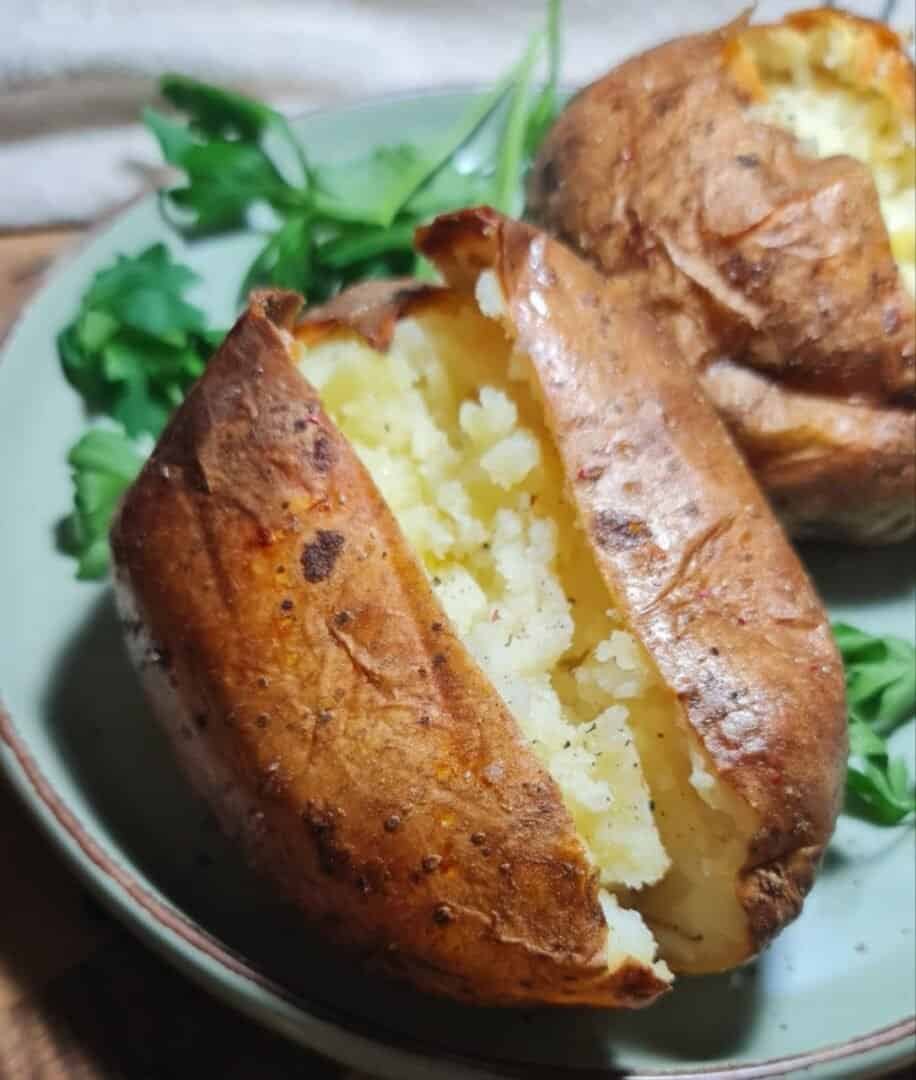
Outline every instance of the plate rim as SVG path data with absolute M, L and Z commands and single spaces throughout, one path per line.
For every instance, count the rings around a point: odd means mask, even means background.
M 479 1079 L 505 1077 L 565 1077 L 571 1080 L 608 1080 L 621 1075 L 633 1080 L 762 1080 L 801 1070 L 818 1069 L 817 1077 L 879 1076 L 916 1062 L 916 1013 L 852 1039 L 762 1061 L 699 1067 L 630 1071 L 615 1066 L 576 1068 L 466 1055 L 385 1028 L 368 1019 L 293 992 L 249 964 L 244 957 L 164 899 L 160 899 L 102 847 L 45 776 L 4 704 L 0 687 L 0 767 L 12 791 L 67 865 L 119 921 L 177 970 L 216 997 L 269 1030 L 353 1068 L 372 1068 L 377 1075 L 403 1080 L 405 1066 L 427 1072 L 429 1066 L 448 1066 L 452 1076 Z M 158 199 L 158 191 L 136 195 L 93 226 L 51 262 L 0 339 L 0 364 L 12 353 L 21 329 L 41 297 L 97 240 Z M 307 110 L 289 118 L 294 129 L 312 117 L 370 110 L 404 102 L 477 93 L 486 88 L 482 83 L 400 91 Z M 300 1022 L 298 1031 L 279 1013 L 278 1006 L 293 1011 Z M 304 1032 L 302 1020 L 330 1029 L 326 1032 Z M 856 1074 L 844 1072 L 842 1066 L 855 1062 Z M 231 980 L 241 980 L 250 992 L 244 993 Z M 336 1036 L 337 1046 L 325 1045 Z
M 878 1076 L 916 1061 L 916 1045 L 907 1053 L 904 1040 L 916 1037 L 916 1014 L 854 1038 L 794 1054 L 741 1064 L 625 1072 L 613 1066 L 581 1068 L 547 1065 L 468 1055 L 387 1029 L 370 1020 L 291 991 L 247 962 L 241 955 L 168 902 L 158 898 L 114 857 L 106 852 L 46 778 L 0 698 L 0 750 L 0 764 L 18 797 L 58 851 L 121 923 L 149 943 L 172 964 L 216 996 L 268 1028 L 356 1068 L 366 1068 L 365 1058 L 299 1037 L 224 978 L 233 977 L 266 996 L 268 1005 L 284 1004 L 299 1016 L 333 1027 L 333 1034 L 344 1040 L 356 1040 L 372 1053 L 383 1052 L 391 1061 L 381 1063 L 387 1068 L 451 1064 L 465 1076 L 552 1077 L 603 1080 L 625 1075 L 631 1080 L 762 1080 L 820 1066 L 840 1066 L 868 1054 L 870 1069 L 854 1074 Z M 213 964 L 223 974 L 224 981 L 208 971 Z M 177 937 L 182 944 L 178 950 L 171 939 Z

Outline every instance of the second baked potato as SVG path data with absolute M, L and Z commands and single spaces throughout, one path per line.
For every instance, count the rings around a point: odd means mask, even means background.
M 547 138 L 529 181 L 529 210 L 535 218 L 611 275 L 630 277 L 677 338 L 683 356 L 693 365 L 788 527 L 795 534 L 879 544 L 905 539 L 916 529 L 914 278 L 916 271 L 916 168 L 913 66 L 896 35 L 881 25 L 827 9 L 790 15 L 782 24 L 752 27 L 743 19 L 711 33 L 676 39 L 624 63 L 574 98 Z

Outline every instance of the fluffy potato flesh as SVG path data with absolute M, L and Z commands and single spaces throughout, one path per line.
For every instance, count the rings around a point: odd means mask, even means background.
M 419 557 L 450 620 L 517 719 L 528 741 L 558 785 L 602 883 L 601 903 L 609 926 L 609 963 L 613 968 L 626 954 L 650 964 L 657 946 L 676 969 L 725 968 L 747 953 L 747 919 L 733 888 L 755 826 L 754 814 L 717 780 L 698 743 L 685 729 L 676 700 L 615 608 L 572 507 L 564 495 L 564 478 L 522 355 L 516 354 L 499 321 L 501 299 L 495 279 L 487 273 L 478 284 L 477 297 L 488 318 L 468 299 L 401 319 L 387 352 L 378 352 L 351 334 L 335 334 L 304 352 L 300 368 L 320 394 L 325 408 L 364 462 Z
M 916 294 L 916 154 L 912 110 L 912 85 L 903 84 L 903 108 L 894 95 L 895 85 L 863 77 L 857 22 L 838 18 L 803 27 L 786 24 L 755 28 L 742 39 L 742 46 L 751 59 L 763 98 L 750 108 L 753 117 L 789 130 L 817 158 L 843 154 L 855 157 L 869 167 L 873 176 L 894 255 L 909 293 Z

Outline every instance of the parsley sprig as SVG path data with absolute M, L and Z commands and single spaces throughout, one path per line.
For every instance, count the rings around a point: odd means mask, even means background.
M 916 651 L 909 642 L 893 636 L 877 637 L 840 622 L 832 628 L 845 665 L 849 719 L 850 759 L 847 776 L 848 803 L 851 809 L 880 824 L 895 825 L 916 812 L 916 790 L 904 760 L 890 755 L 887 738 L 916 714 Z
M 352 282 L 366 278 L 430 272 L 412 249 L 415 227 L 437 214 L 486 201 L 511 214 L 521 210 L 522 177 L 557 111 L 560 37 L 560 0 L 548 0 L 546 28 L 533 33 L 522 57 L 494 88 L 478 96 L 448 130 L 424 145 L 409 143 L 375 148 L 363 158 L 336 165 L 310 162 L 282 115 L 264 104 L 226 90 L 177 75 L 166 75 L 160 82 L 161 95 L 184 120 L 148 108 L 143 115 L 167 162 L 183 173 L 184 181 L 161 196 L 169 222 L 192 238 L 250 226 L 268 216 L 272 222 L 262 248 L 240 281 L 242 295 L 259 283 L 295 288 L 311 302 L 324 300 Z M 497 151 L 470 169 L 461 164 L 460 152 L 466 150 L 485 122 L 505 103 L 505 114 Z M 530 88 L 537 63 L 547 53 L 547 78 L 543 89 L 533 98 Z
M 175 261 L 164 244 L 155 244 L 134 257 L 119 256 L 113 265 L 97 273 L 82 299 L 76 317 L 58 334 L 58 352 L 66 377 L 81 394 L 90 414 L 108 417 L 119 425 L 118 430 L 93 426 L 69 451 L 74 493 L 74 509 L 62 524 L 62 548 L 77 559 L 77 577 L 87 581 L 105 576 L 109 563 L 108 528 L 119 498 L 138 472 L 143 458 L 135 439 L 156 437 L 194 380 L 203 372 L 207 359 L 225 333 L 209 327 L 203 312 L 189 302 L 186 292 L 198 279 L 189 268 Z
M 178 117 L 147 108 L 143 117 L 168 162 L 183 174 L 183 181 L 161 196 L 168 223 L 192 239 L 252 226 L 253 220 L 272 219 L 261 251 L 240 278 L 240 298 L 258 283 L 295 288 L 312 302 L 329 297 L 353 281 L 382 276 L 432 273 L 412 249 L 415 226 L 439 213 L 488 201 L 509 213 L 520 210 L 523 174 L 558 110 L 560 0 L 548 0 L 546 30 L 533 34 L 522 57 L 494 88 L 479 95 L 447 130 L 427 143 L 377 147 L 362 158 L 342 164 L 312 163 L 282 114 L 257 100 L 179 75 L 164 75 L 159 89 Z M 66 376 L 82 396 L 90 413 L 112 418 L 124 431 L 93 428 L 72 448 L 69 457 L 74 487 L 74 509 L 63 525 L 64 548 L 78 558 L 78 578 L 103 578 L 108 566 L 107 529 L 120 496 L 136 474 L 142 458 L 133 439 L 158 435 L 221 338 L 187 296 L 197 277 L 158 243 L 133 257 L 122 256 L 96 276 L 73 319 L 58 335 L 58 350 Z M 462 166 L 458 157 L 503 102 L 507 107 L 496 154 L 471 169 Z M 529 84 L 546 47 L 548 72 L 544 87 L 532 101 Z
M 67 459 L 71 468 L 74 487 L 74 511 L 62 522 L 62 547 L 78 559 L 77 577 L 82 580 L 94 580 L 104 576 L 109 566 L 109 528 L 114 511 L 121 496 L 136 476 L 142 464 L 142 458 L 134 443 L 121 433 L 103 428 L 89 430 L 71 449 Z
M 204 314 L 186 300 L 186 291 L 198 278 L 189 268 L 174 261 L 164 244 L 155 244 L 135 257 L 119 256 L 113 265 L 99 272 L 83 297 L 77 315 L 58 335 L 58 349 L 65 375 L 82 396 L 90 412 L 104 414 L 119 422 L 131 437 L 145 432 L 156 436 L 193 381 L 202 373 L 207 358 L 223 334 L 208 327 Z

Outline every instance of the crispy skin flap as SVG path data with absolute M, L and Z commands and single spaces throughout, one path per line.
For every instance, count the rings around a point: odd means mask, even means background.
M 782 387 L 762 374 L 724 359 L 711 365 L 702 375 L 702 387 L 740 444 L 745 457 L 787 529 L 796 537 L 823 536 L 825 522 L 830 522 L 837 537 L 852 536 L 862 543 L 887 543 L 911 537 L 916 527 L 916 411 L 832 400 Z
M 423 989 L 475 1002 L 643 1006 L 668 985 L 635 962 L 609 974 L 606 961 L 607 928 L 597 899 L 597 882 L 556 786 L 521 739 L 516 723 L 455 635 L 372 481 L 290 359 L 287 333 L 293 308 L 290 298 L 261 294 L 254 299 L 172 421 L 123 505 L 112 534 L 120 602 L 131 648 L 152 702 L 192 780 L 255 862 L 325 935 L 364 954 L 372 964 Z
M 312 307 L 296 329 L 297 337 L 306 344 L 311 344 L 337 331 L 355 332 L 365 339 L 374 349 L 384 350 L 389 345 L 398 320 L 420 309 L 428 302 L 443 302 L 445 290 L 439 286 L 408 279 L 369 280 L 347 289 L 323 305 Z
M 800 563 L 736 449 L 671 342 L 639 306 L 627 283 L 612 284 L 558 243 L 530 228 L 486 209 L 449 215 L 418 233 L 418 245 L 455 288 L 469 289 L 483 268 L 496 272 L 506 301 L 505 324 L 518 352 L 531 358 L 533 381 L 570 482 L 570 491 L 616 605 L 646 647 L 720 775 L 756 812 L 759 822 L 738 887 L 754 947 L 760 946 L 797 914 L 833 828 L 841 796 L 847 747 L 843 673 L 824 610 Z

